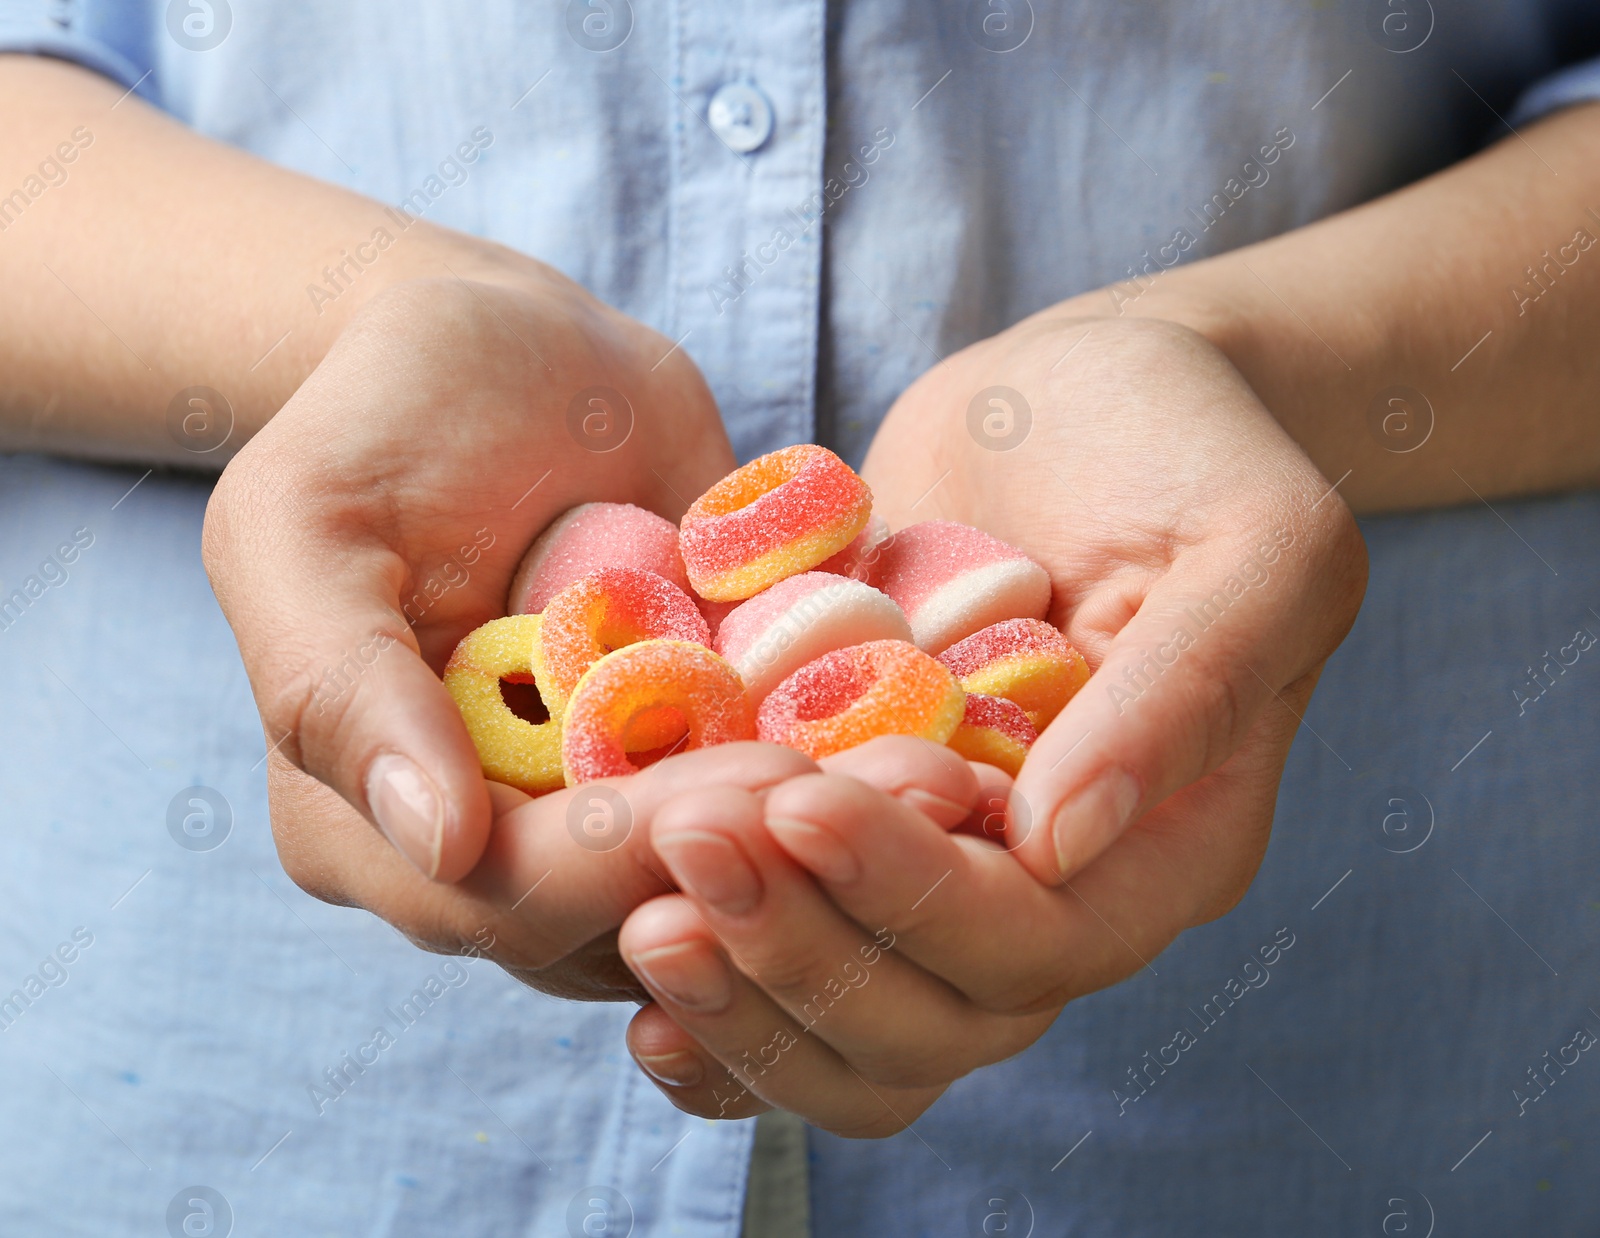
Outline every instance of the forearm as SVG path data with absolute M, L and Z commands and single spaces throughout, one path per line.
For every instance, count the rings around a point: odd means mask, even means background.
M 54 60 L 0 56 L 0 194 L 21 186 L 0 208 L 0 447 L 219 467 L 275 412 L 319 362 L 354 312 L 384 287 L 425 274 L 496 280 L 532 263 L 497 247 L 415 220 L 359 195 L 276 167 L 183 127 L 99 76 Z M 212 387 L 231 404 L 235 429 L 220 450 L 198 452 L 210 438 L 170 433 L 167 410 L 180 390 L 196 386 Z
M 1331 482 L 1346 475 L 1339 491 L 1356 511 L 1415 508 L 1553 491 L 1600 485 L 1600 215 L 1600 132 L 1600 105 L 1568 110 L 1448 170 L 1372 203 L 1262 243 L 1170 271 L 1111 295 L 1105 290 L 1068 302 L 1075 311 L 1173 318 L 1197 329 L 1224 351 Z M 1374 401 L 1388 388 L 1404 385 L 1423 394 L 1433 413 L 1432 435 L 1412 451 L 1427 427 L 1426 410 Z

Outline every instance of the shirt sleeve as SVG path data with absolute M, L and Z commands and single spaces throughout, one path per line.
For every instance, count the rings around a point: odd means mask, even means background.
M 1540 80 L 1521 94 L 1508 120 L 1511 126 L 1521 126 L 1540 119 L 1560 109 L 1582 103 L 1600 100 L 1600 57 L 1570 66 Z
M 113 80 L 153 102 L 158 102 L 154 73 L 155 61 L 150 33 L 150 12 L 143 3 L 97 4 L 81 0 L 0 0 L 0 53 L 19 53 L 48 56 L 76 63 Z

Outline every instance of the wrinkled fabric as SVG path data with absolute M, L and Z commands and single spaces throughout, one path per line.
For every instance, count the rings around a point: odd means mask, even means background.
M 74 58 L 221 141 L 542 258 L 682 344 L 706 372 L 741 456 L 816 437 L 857 461 L 898 390 L 940 357 L 1062 297 L 1109 282 L 1108 311 L 1183 262 L 1300 225 L 1443 166 L 1551 109 L 1598 96 L 1593 21 L 1572 4 L 1437 7 L 1425 33 L 1365 6 L 1035 5 L 893 2 L 486 6 L 274 3 L 201 6 L 0 0 L 0 47 Z M 1075 1003 L 1028 1053 L 962 1080 L 908 1133 L 877 1144 L 810 1138 L 813 1227 L 818 1235 L 1590 1232 L 1600 1223 L 1592 1134 L 1600 1077 L 1578 1029 L 1600 1037 L 1593 916 L 1597 650 L 1578 650 L 1577 631 L 1600 633 L 1595 497 L 1586 496 L 1368 522 L 1373 579 L 1356 631 L 1331 662 L 1293 751 L 1263 874 L 1234 914 L 1187 935 L 1125 984 Z M 197 559 L 206 485 L 190 478 L 14 457 L 0 461 L 0 603 L 0 740 L 5 825 L 0 890 L 0 1005 L 0 1233 L 89 1235 L 212 1231 L 400 1235 L 738 1234 L 751 1125 L 685 1118 L 638 1076 L 621 1045 L 628 1009 L 562 1003 L 524 990 L 487 964 L 424 955 L 368 914 L 317 904 L 283 876 L 267 831 L 262 739 L 241 665 Z M 754 85 L 772 106 L 772 136 L 748 153 L 724 145 L 708 121 L 709 97 L 728 82 Z M 15 244 L 62 184 L 0 186 L 0 243 Z M 286 273 L 312 305 L 341 290 L 308 270 Z

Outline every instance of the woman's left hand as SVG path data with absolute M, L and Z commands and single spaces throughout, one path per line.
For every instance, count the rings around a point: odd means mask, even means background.
M 1016 781 L 1002 850 L 974 837 L 947 836 L 893 795 L 865 756 L 833 758 L 833 773 L 798 779 L 766 795 L 698 790 L 657 817 L 657 847 L 683 890 L 638 908 L 622 930 L 622 951 L 659 1004 L 640 1014 L 632 1044 L 648 1060 L 686 1053 L 704 1072 L 703 1082 L 666 1089 L 691 1111 L 727 1117 L 761 1104 L 750 1096 L 797 1111 L 818 1126 L 853 1134 L 890 1134 L 920 1113 L 955 1077 L 1018 1051 L 1038 1037 L 1070 999 L 1141 969 L 1183 930 L 1223 914 L 1244 895 L 1266 849 L 1279 777 L 1321 666 L 1353 622 L 1366 580 L 1364 546 L 1347 509 L 1222 354 L 1199 335 L 1169 322 L 1072 317 L 1048 311 L 946 360 L 914 384 L 887 417 L 864 471 L 892 528 L 940 516 L 979 526 L 1026 551 L 1047 568 L 1055 585 L 1050 619 L 1085 653 L 1096 674 L 1044 732 Z M 805 1033 L 805 1005 L 881 928 L 894 935 L 867 975 Z M 650 977 L 650 958 L 686 960 L 687 969 L 718 985 L 719 1010 L 673 1000 Z M 709 898 L 721 872 L 739 910 Z M 842 760 L 880 791 L 837 778 Z

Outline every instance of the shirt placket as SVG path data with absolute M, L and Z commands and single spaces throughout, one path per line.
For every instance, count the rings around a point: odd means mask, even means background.
M 819 210 L 826 111 L 824 0 L 673 0 L 669 90 L 674 113 L 670 243 L 673 334 L 702 368 L 721 407 L 740 459 L 813 436 L 822 246 Z

